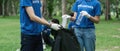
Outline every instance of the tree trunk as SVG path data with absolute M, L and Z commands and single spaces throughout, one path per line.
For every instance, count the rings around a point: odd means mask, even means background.
M 0 2 L 0 15 L 2 15 L 2 4 Z
M 16 14 L 15 10 L 16 12 L 15 6 L 15 2 L 11 1 L 12 11 L 13 12 L 11 12 L 14 17 Z
M 8 5 L 10 4 L 8 4 L 9 0 L 4 0 L 3 5 L 3 16 L 9 16 L 9 10 L 10 12 L 9 7 Z
M 111 19 L 110 10 L 110 4 L 109 0 L 106 0 L 106 9 L 105 20 L 110 20 Z
M 3 17 L 5 14 L 5 4 L 4 6 L 5 0 L 3 0 L 2 5 L 2 13 Z
M 0 15 L 2 15 L 2 4 L 3 0 L 0 0 Z
M 62 15 L 66 14 L 66 0 L 62 0 Z
M 47 16 L 47 7 L 46 0 L 41 0 L 42 2 L 42 15 L 45 19 Z
M 12 4 L 10 0 L 7 1 L 6 13 L 7 16 L 11 16 L 12 15 L 11 11 L 12 13 L 12 8 L 11 4 Z

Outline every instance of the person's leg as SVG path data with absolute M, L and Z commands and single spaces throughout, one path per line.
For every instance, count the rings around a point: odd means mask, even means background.
M 74 31 L 78 41 L 79 42 L 81 51 L 84 51 L 84 45 L 82 36 L 83 32 L 82 34 L 82 29 L 76 28 L 75 27 Z
M 95 29 L 84 29 L 84 37 L 85 49 L 87 51 L 95 51 L 95 42 L 96 38 L 95 33 Z
M 21 38 L 21 51 L 43 51 L 43 47 L 41 35 L 23 35 L 22 33 Z
M 33 38 L 33 37 L 29 35 L 25 35 L 21 34 L 21 47 L 20 51 L 34 51 L 35 49 Z
M 38 35 L 35 39 L 36 45 L 35 43 L 36 47 L 36 51 L 43 51 L 43 46 L 42 39 L 41 35 Z

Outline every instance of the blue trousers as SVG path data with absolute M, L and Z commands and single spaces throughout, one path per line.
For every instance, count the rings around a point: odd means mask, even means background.
M 41 35 L 29 35 L 21 34 L 21 47 L 20 51 L 43 51 L 43 48 L 42 39 Z
M 93 28 L 75 28 L 74 31 L 78 40 L 80 44 L 81 51 L 85 51 L 83 50 L 88 51 L 95 51 L 95 42 L 96 38 L 95 33 L 95 29 Z

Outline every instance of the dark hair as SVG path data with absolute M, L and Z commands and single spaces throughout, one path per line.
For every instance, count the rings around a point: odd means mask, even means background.
M 74 16 L 74 13 L 72 13 L 68 14 L 72 17 Z
M 54 23 L 55 23 L 59 24 L 59 20 L 57 19 L 54 19 L 50 20 Z

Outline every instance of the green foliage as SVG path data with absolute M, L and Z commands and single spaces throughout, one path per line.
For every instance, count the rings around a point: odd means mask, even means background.
M 62 15 L 61 12 L 62 14 L 62 10 L 61 6 L 62 8 L 61 3 L 62 5 L 61 0 L 48 0 L 47 3 L 47 7 L 50 17 L 51 15 L 54 16 L 54 15 L 58 16 Z M 76 1 L 74 0 L 66 0 L 66 11 L 68 15 L 71 11 L 72 4 Z

